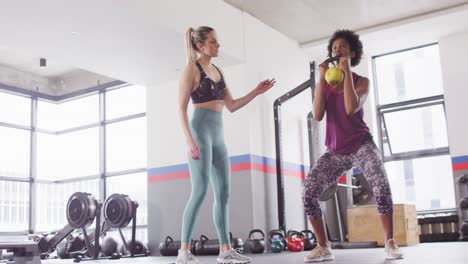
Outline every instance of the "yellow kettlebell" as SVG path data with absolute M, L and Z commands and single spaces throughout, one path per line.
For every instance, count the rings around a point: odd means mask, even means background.
M 344 75 L 343 71 L 339 68 L 335 66 L 329 68 L 328 69 L 325 74 L 325 79 L 328 84 L 332 86 L 336 86 L 342 83 L 344 79 Z

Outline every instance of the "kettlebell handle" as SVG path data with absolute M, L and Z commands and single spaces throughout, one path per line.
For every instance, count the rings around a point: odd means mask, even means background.
M 303 233 L 305 238 L 313 238 L 315 236 L 313 232 L 310 230 L 304 230 L 300 232 Z M 310 234 L 310 237 L 307 235 Z
M 280 231 L 272 231 L 269 233 L 269 237 L 270 241 L 275 235 L 276 237 L 276 235 L 280 237 L 280 239 L 284 239 L 284 236 L 282 232 Z
M 260 229 L 254 229 L 250 231 L 249 235 L 249 239 L 252 239 L 252 235 L 255 233 L 260 233 L 262 236 L 261 240 L 264 240 L 265 236 L 264 232 Z
M 339 60 L 341 56 L 339 55 L 337 56 L 331 57 L 325 60 L 326 63 L 330 63 L 335 61 L 339 61 Z
M 169 236 L 167 236 L 165 242 L 166 246 L 167 245 L 172 242 L 173 242 L 173 239 Z
M 296 236 L 300 238 L 300 239 L 304 239 L 304 234 L 300 232 L 293 230 L 291 230 L 288 232 L 288 236 L 291 240 L 293 236 Z

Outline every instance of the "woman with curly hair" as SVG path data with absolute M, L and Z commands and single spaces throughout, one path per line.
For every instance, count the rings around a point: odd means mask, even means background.
M 340 56 L 338 66 L 344 74 L 344 82 L 332 86 L 326 83 L 325 74 L 328 68 L 328 62 L 325 61 L 319 65 L 320 76 L 314 100 L 314 117 L 317 121 L 321 121 L 326 113 L 326 138 L 325 143 L 327 150 L 313 166 L 309 175 L 304 181 L 303 196 L 304 207 L 317 237 L 317 247 L 308 255 L 304 258 L 304 262 L 314 262 L 334 259 L 329 242 L 326 237 L 324 224 L 322 218 L 322 213 L 319 203 L 319 197 L 322 191 L 336 182 L 343 173 L 353 167 L 357 167 L 365 176 L 371 185 L 377 202 L 377 208 L 385 235 L 385 251 L 387 259 L 397 259 L 403 256 L 393 238 L 393 204 L 391 191 L 381 155 L 375 143 L 363 118 L 363 107 L 369 91 L 369 80 L 351 71 L 351 67 L 359 64 L 363 51 L 363 47 L 358 35 L 354 32 L 349 30 L 337 30 L 330 39 L 328 46 L 328 57 Z

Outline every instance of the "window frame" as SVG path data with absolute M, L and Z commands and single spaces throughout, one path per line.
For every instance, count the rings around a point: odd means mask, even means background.
M 374 90 L 374 94 L 376 114 L 377 138 L 381 153 L 382 158 L 384 163 L 394 161 L 410 160 L 427 157 L 450 155 L 450 147 L 448 139 L 448 146 L 444 147 L 412 151 L 393 153 L 392 148 L 384 115 L 387 113 L 396 112 L 421 108 L 429 106 L 441 104 L 447 121 L 447 116 L 446 112 L 444 95 L 442 94 L 397 102 L 385 104 L 380 104 L 379 100 L 377 71 L 376 60 L 381 57 L 423 48 L 431 46 L 438 45 L 438 42 L 427 44 L 399 50 L 372 56 L 372 69 Z M 428 212 L 456 212 L 456 207 L 452 208 L 447 208 L 431 210 L 424 210 L 416 211 L 420 214 L 424 214 Z M 386 155 L 384 148 L 388 143 L 389 155 Z
M 133 85 L 120 81 L 115 81 L 105 84 L 98 84 L 97 86 L 61 96 L 52 96 L 40 93 L 40 92 L 2 85 L 0 83 L 0 89 L 4 92 L 19 96 L 31 98 L 31 124 L 27 126 L 4 122 L 0 122 L 0 126 L 18 129 L 26 130 L 30 132 L 30 164 L 29 177 L 25 177 L 21 178 L 8 175 L 0 175 L 0 181 L 12 181 L 25 182 L 29 183 L 30 192 L 29 197 L 29 226 L 28 230 L 17 230 L 6 232 L 0 232 L 0 235 L 23 235 L 35 233 L 42 231 L 36 229 L 36 211 L 37 207 L 36 200 L 37 195 L 36 188 L 38 183 L 61 184 L 75 182 L 79 182 L 94 179 L 98 179 L 98 183 L 99 197 L 95 197 L 104 203 L 106 196 L 106 178 L 116 176 L 122 176 L 139 172 L 147 172 L 147 167 L 135 168 L 130 168 L 120 171 L 107 172 L 106 167 L 106 126 L 113 123 L 122 122 L 139 118 L 146 118 L 146 112 L 136 113 L 112 119 L 106 119 L 106 93 L 112 90 L 126 88 Z M 48 134 L 57 136 L 94 127 L 99 127 L 99 173 L 92 175 L 85 175 L 68 179 L 56 180 L 37 179 L 37 134 L 40 133 Z M 38 101 L 43 100 L 52 103 L 61 104 L 69 101 L 96 94 L 98 92 L 99 108 L 99 121 L 94 123 L 79 126 L 56 131 L 37 128 L 37 119 Z M 138 229 L 147 228 L 147 225 L 137 225 Z

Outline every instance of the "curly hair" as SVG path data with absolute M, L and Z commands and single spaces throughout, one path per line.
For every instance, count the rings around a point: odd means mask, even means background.
M 351 60 L 351 66 L 355 66 L 358 65 L 361 59 L 363 52 L 363 47 L 362 43 L 359 38 L 359 35 L 354 32 L 354 31 L 343 29 L 334 32 L 333 36 L 329 39 L 329 42 L 327 48 L 328 52 L 328 56 L 331 57 L 332 55 L 332 51 L 333 43 L 338 39 L 344 39 L 350 46 L 350 50 L 355 53 L 355 55 Z

